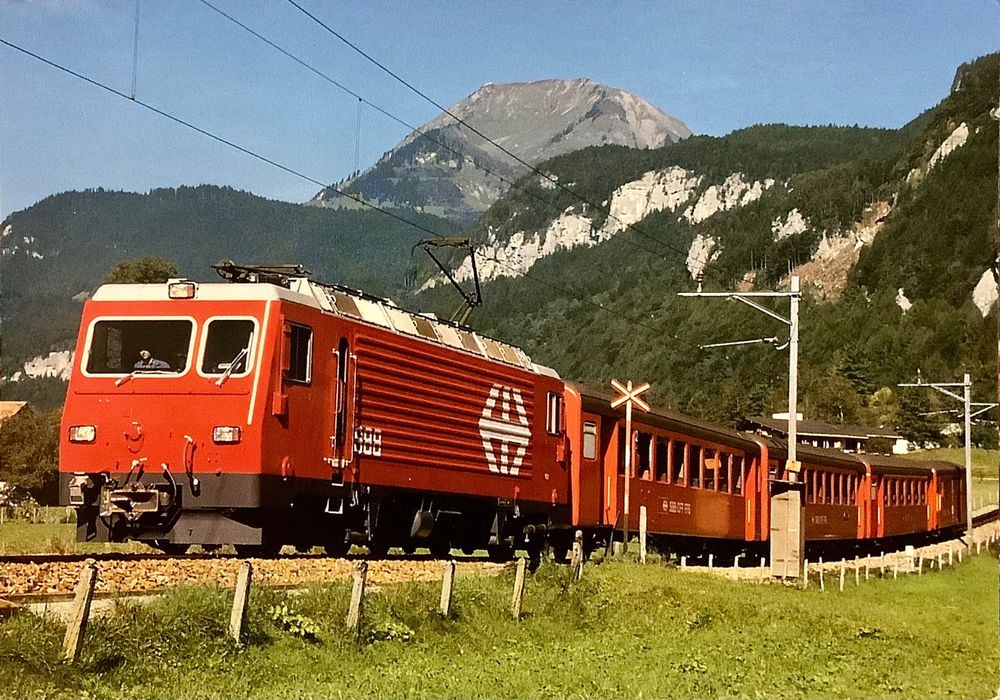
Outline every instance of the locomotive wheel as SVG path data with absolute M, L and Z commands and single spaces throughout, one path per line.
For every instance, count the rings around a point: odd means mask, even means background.
M 383 558 L 387 555 L 390 545 L 387 539 L 376 538 L 368 542 L 367 547 L 370 556 L 374 558 Z
M 449 540 L 445 538 L 432 538 L 428 545 L 429 550 L 432 556 L 439 559 L 445 559 L 450 556 L 451 548 L 451 544 Z
M 280 552 L 282 545 L 279 543 L 267 543 L 259 545 L 235 545 L 235 549 L 238 555 L 243 557 L 262 558 L 274 557 Z
M 154 540 L 152 543 L 154 547 L 166 554 L 179 556 L 185 554 L 191 545 L 175 543 L 165 540 Z
M 344 540 L 331 540 L 324 544 L 323 549 L 328 556 L 340 558 L 344 557 L 348 552 L 350 545 Z
M 488 545 L 486 547 L 489 560 L 495 562 L 503 563 L 504 562 L 510 561 L 514 553 L 514 549 L 511 545 L 503 544 L 499 544 L 495 545 Z

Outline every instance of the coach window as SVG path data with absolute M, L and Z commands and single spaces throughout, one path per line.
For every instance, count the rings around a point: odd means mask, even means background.
M 252 361 L 253 342 L 256 326 L 254 319 L 213 319 L 208 322 L 205 341 L 200 364 L 200 372 L 207 375 L 222 374 L 229 376 L 243 376 L 249 373 Z
M 672 482 L 675 484 L 686 485 L 687 446 L 683 441 L 674 439 L 672 442 Z
M 738 495 L 742 494 L 744 475 L 744 457 L 740 455 L 735 455 L 733 458 L 732 468 L 734 481 L 733 493 Z
M 818 484 L 817 503 L 826 503 L 828 489 L 827 488 L 828 481 L 826 477 L 829 475 L 824 472 L 817 472 L 816 476 Z
M 585 422 L 583 428 L 583 458 L 591 460 L 596 459 L 597 428 L 596 423 L 592 422 Z
M 128 374 L 133 372 L 180 373 L 187 369 L 194 326 L 193 321 L 186 319 L 131 318 L 127 319 L 102 319 L 93 323 L 87 355 L 85 374 Z M 137 364 L 144 361 L 148 364 L 149 370 Z M 148 359 L 140 355 L 144 350 L 149 354 Z
M 721 462 L 718 474 L 718 491 L 729 493 L 731 481 L 731 455 L 727 453 L 719 453 L 718 458 Z
M 669 445 L 667 439 L 660 436 L 655 436 L 655 458 L 654 463 L 655 467 L 655 481 L 662 483 L 666 483 L 668 479 L 669 457 Z
M 287 349 L 283 372 L 283 377 L 286 382 L 307 384 L 311 382 L 312 344 L 313 336 L 311 327 L 290 323 L 285 326 Z
M 702 482 L 705 489 L 714 489 L 717 482 L 718 462 L 717 451 L 710 448 L 703 449 L 704 457 L 704 469 Z
M 808 469 L 803 471 L 802 476 L 805 486 L 805 499 L 807 504 L 815 503 L 815 472 Z
M 636 448 L 637 474 L 640 479 L 651 480 L 652 476 L 652 437 L 649 433 L 641 432 L 636 433 Z
M 551 435 L 559 435 L 562 431 L 562 426 L 563 400 L 560 394 L 551 391 L 547 395 L 546 432 Z
M 692 445 L 689 447 L 688 468 L 687 472 L 688 476 L 688 486 L 700 487 L 702 483 L 702 473 L 704 469 L 702 447 L 697 445 Z

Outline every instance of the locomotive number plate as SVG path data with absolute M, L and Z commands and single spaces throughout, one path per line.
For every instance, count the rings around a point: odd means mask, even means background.
M 364 455 L 376 457 L 380 457 L 382 453 L 382 433 L 380 429 L 363 426 L 356 426 L 354 434 L 354 446 L 355 452 Z

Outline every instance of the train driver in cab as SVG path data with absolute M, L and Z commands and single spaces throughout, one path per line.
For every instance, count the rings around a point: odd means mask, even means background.
M 170 365 L 165 361 L 153 357 L 149 350 L 143 348 L 139 353 L 140 359 L 134 364 L 134 370 L 156 371 L 169 370 L 171 369 Z

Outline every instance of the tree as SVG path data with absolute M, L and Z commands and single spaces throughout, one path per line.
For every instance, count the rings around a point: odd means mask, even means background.
M 45 504 L 55 504 L 58 499 L 58 462 L 61 410 L 57 409 L 47 413 L 40 413 L 29 405 L 0 425 L 0 481 L 7 482 L 8 498 L 15 503 L 30 499 Z
M 936 413 L 926 391 L 921 389 L 904 392 L 901 396 L 899 431 L 902 436 L 920 446 L 931 444 L 938 445 L 942 442 L 942 422 Z
M 137 259 L 123 261 L 117 264 L 111 272 L 102 280 L 102 284 L 153 283 L 164 283 L 167 279 L 180 276 L 179 270 L 175 262 L 160 257 L 152 256 L 147 256 Z

